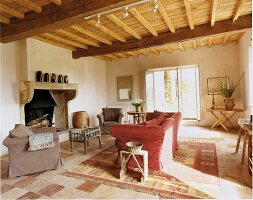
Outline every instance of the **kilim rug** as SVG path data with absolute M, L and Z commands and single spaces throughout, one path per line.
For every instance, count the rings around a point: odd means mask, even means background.
M 165 171 L 153 171 L 149 170 L 148 180 L 141 183 L 136 179 L 140 173 L 132 171 L 131 170 L 124 180 L 119 180 L 119 168 L 115 162 L 117 155 L 117 150 L 115 146 L 110 147 L 76 166 L 63 173 L 62 175 L 74 178 L 78 178 L 108 185 L 110 186 L 123 188 L 151 194 L 158 195 L 162 198 L 178 198 L 182 199 L 191 198 L 189 199 L 198 198 L 213 198 L 213 197 L 187 184 L 189 182 L 198 180 L 198 184 L 219 185 L 217 176 L 218 176 L 217 158 L 215 145 L 213 140 L 205 139 L 179 138 L 179 148 L 173 162 L 174 169 Z

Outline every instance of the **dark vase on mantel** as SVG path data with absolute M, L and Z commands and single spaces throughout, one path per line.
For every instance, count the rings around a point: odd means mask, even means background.
M 36 74 L 36 81 L 41 82 L 42 82 L 43 78 L 43 74 L 42 71 L 37 71 Z
M 63 83 L 63 77 L 64 76 L 60 75 L 58 77 L 58 83 Z
M 56 75 L 57 74 L 53 73 L 51 75 L 51 82 L 55 83 L 56 81 Z
M 50 74 L 46 73 L 44 75 L 44 82 L 49 82 L 49 75 Z
M 64 83 L 68 83 L 68 76 L 66 74 L 64 77 Z

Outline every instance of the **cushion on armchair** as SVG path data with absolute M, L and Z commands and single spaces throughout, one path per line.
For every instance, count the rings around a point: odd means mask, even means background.
M 160 115 L 164 115 L 165 118 L 171 118 L 174 114 L 174 112 L 164 112 L 156 110 L 155 109 L 152 115 L 152 118 L 156 118 L 160 116 Z
M 120 114 L 123 112 L 122 108 L 102 108 L 104 117 L 105 122 L 106 121 L 118 121 Z
M 26 126 L 22 124 L 16 124 L 13 130 L 9 131 L 9 133 L 10 137 L 14 138 L 18 138 L 27 137 L 30 135 L 34 134 L 29 127 Z

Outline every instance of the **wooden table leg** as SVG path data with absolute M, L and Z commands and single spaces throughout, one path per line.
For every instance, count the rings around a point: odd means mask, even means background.
M 218 116 L 212 111 L 210 111 L 211 113 L 217 120 L 212 126 L 211 128 L 214 128 L 218 122 L 219 120 Z
M 222 111 L 221 113 L 224 117 L 226 120 L 224 123 L 225 125 L 228 121 L 232 126 L 234 129 L 235 127 L 231 121 L 230 120 L 235 114 L 237 112 L 233 112 L 233 114 L 229 117 L 227 117 Z
M 236 149 L 235 153 L 237 153 L 239 149 L 241 137 L 242 135 L 242 131 L 243 131 L 241 126 L 240 126 L 238 138 L 237 142 Z
M 247 141 L 248 140 L 248 136 L 247 131 L 245 131 L 244 138 L 244 142 L 243 146 L 242 157 L 241 164 L 243 164 L 244 163 L 245 153 Z

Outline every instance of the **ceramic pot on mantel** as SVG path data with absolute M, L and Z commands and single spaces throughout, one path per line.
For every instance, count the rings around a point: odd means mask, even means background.
M 230 98 L 226 98 L 224 99 L 225 105 L 225 109 L 228 111 L 232 111 L 235 105 L 234 100 L 236 99 Z

